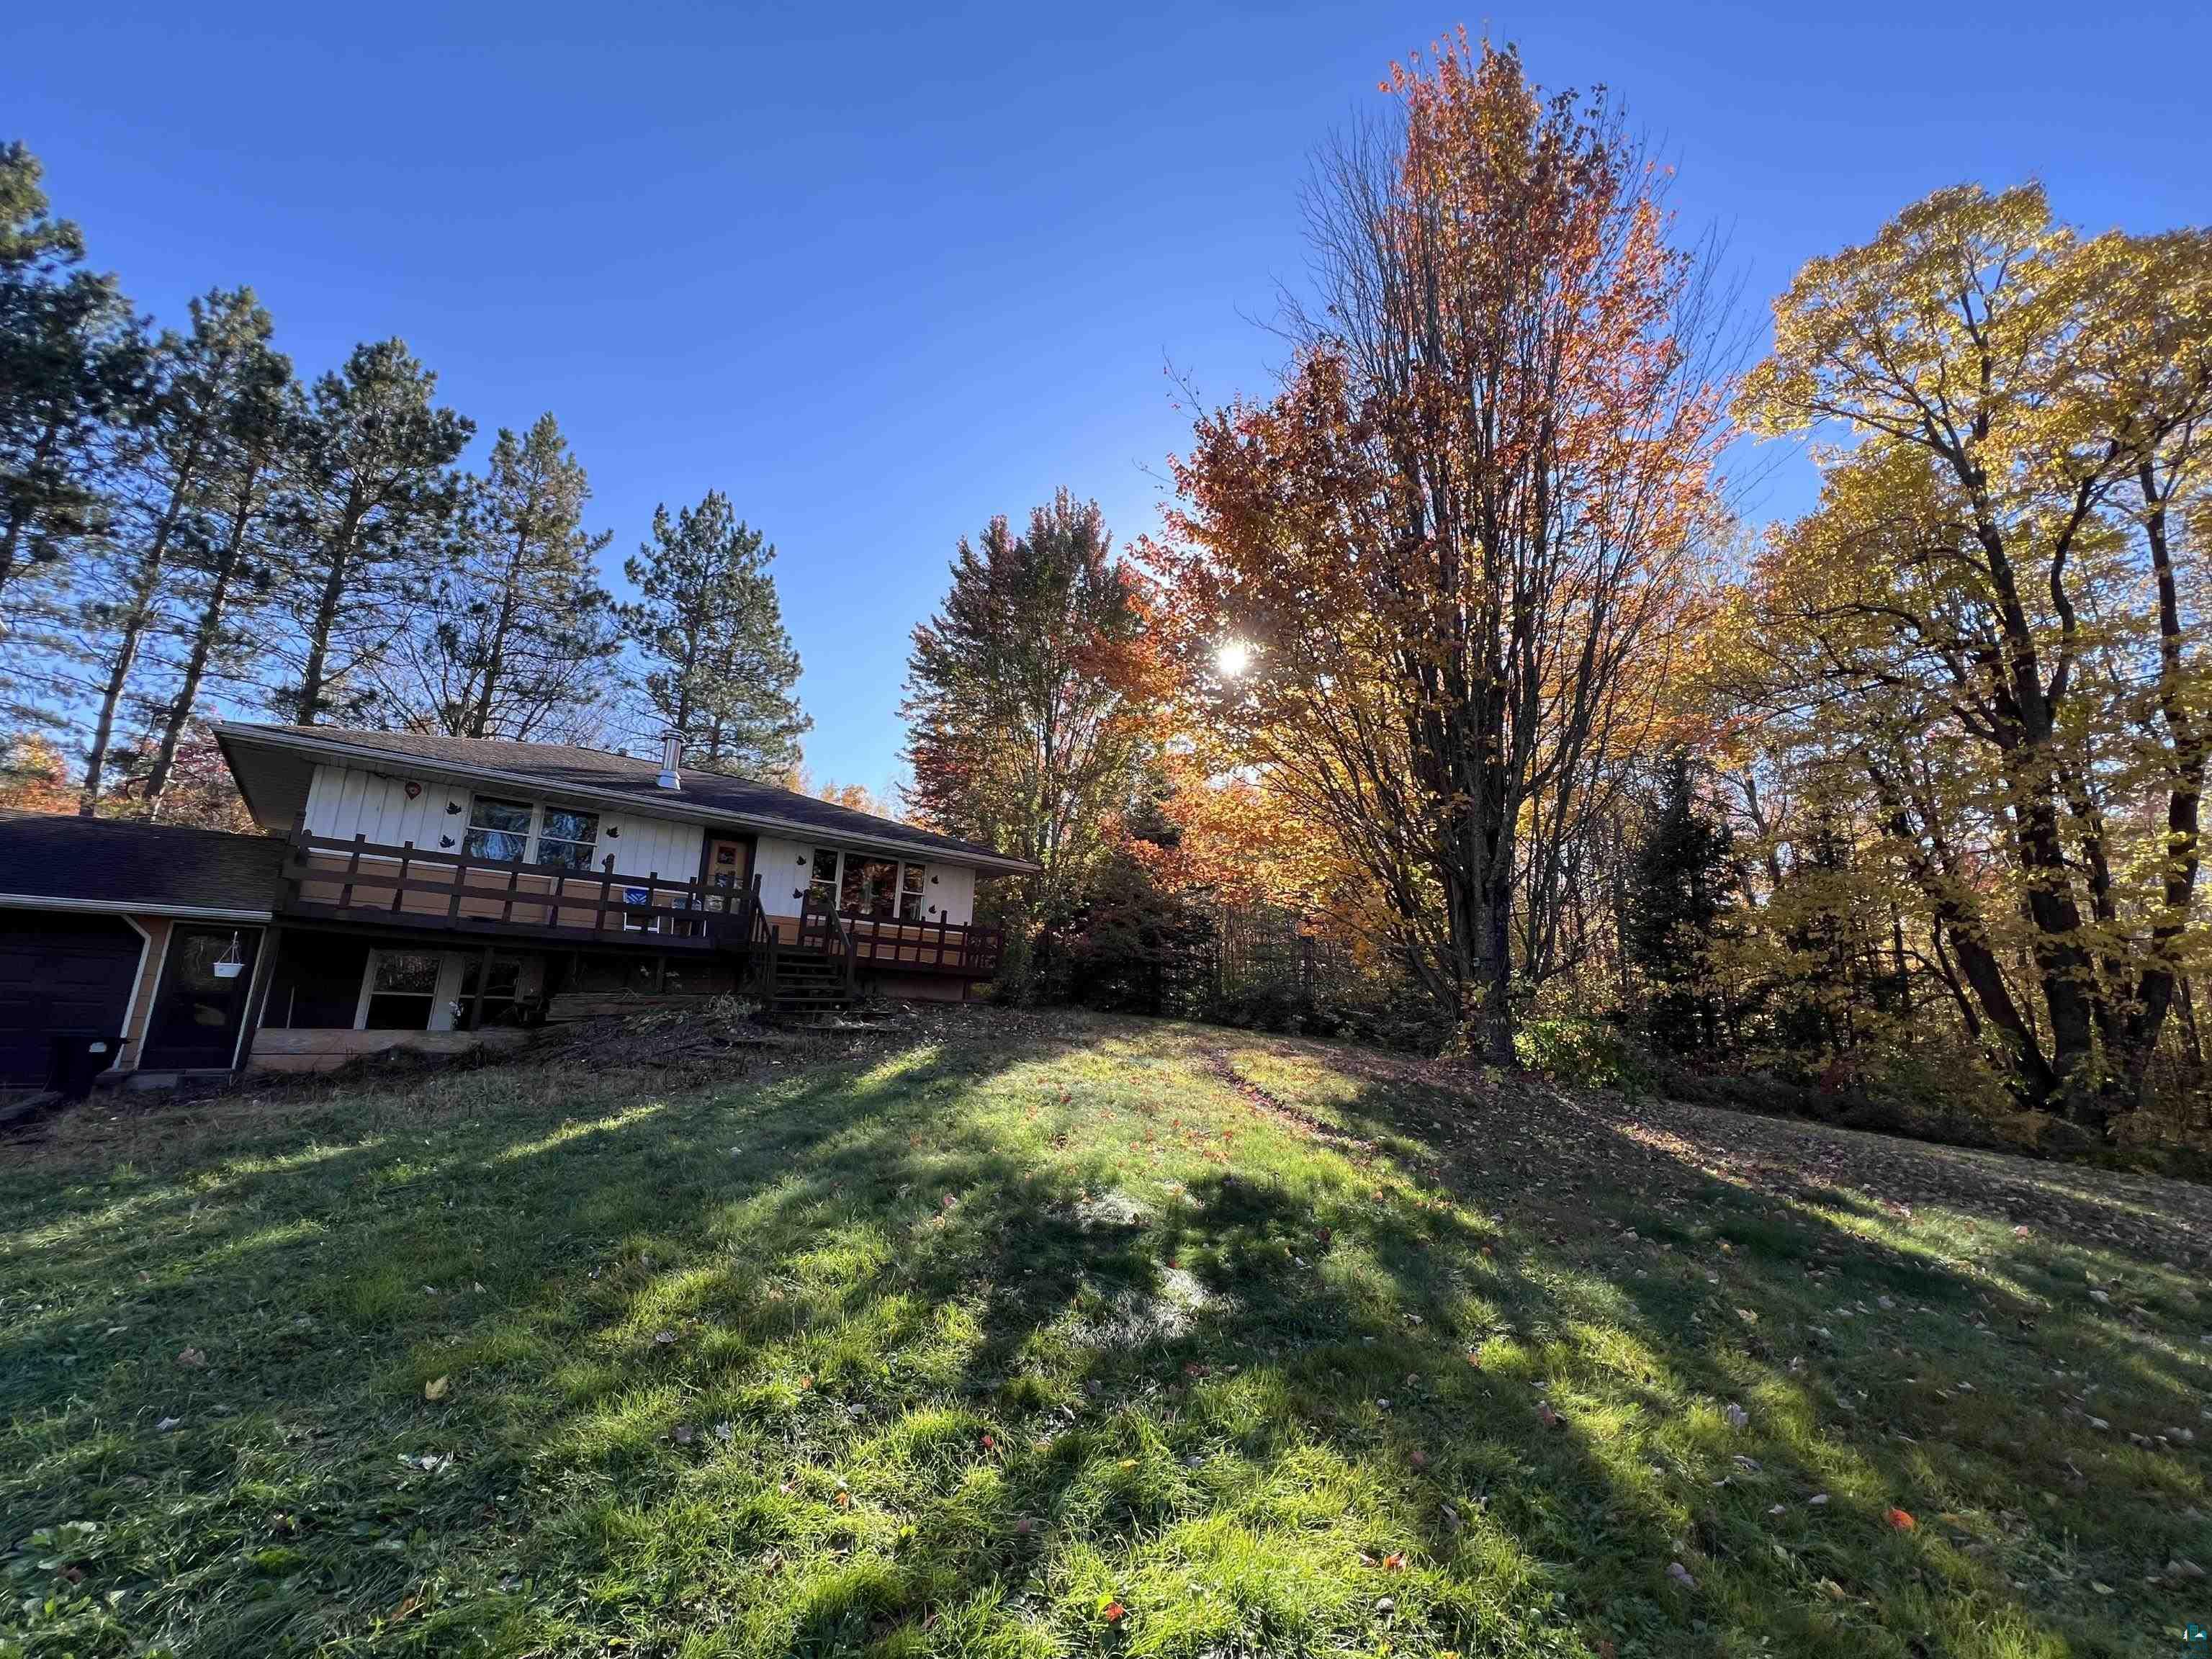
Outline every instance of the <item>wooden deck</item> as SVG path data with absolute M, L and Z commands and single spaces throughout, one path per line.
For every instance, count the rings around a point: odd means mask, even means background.
M 744 948 L 752 928 L 756 895 L 647 873 L 563 872 L 514 860 L 488 861 L 441 851 L 318 836 L 300 829 L 291 836 L 276 909 L 285 916 L 556 943 L 642 946 L 659 951 L 699 951 Z
M 489 861 L 443 851 L 313 836 L 301 826 L 290 836 L 276 908 L 282 918 L 591 948 L 616 947 L 677 954 L 722 952 L 756 960 L 772 975 L 780 951 L 827 957 L 851 984 L 861 971 L 936 975 L 972 982 L 994 975 L 1004 951 L 1001 929 L 946 921 L 922 922 L 813 908 L 811 898 L 796 918 L 769 916 L 761 904 L 757 880 L 750 890 L 707 886 L 696 878 L 615 872 L 566 872 L 514 860 Z

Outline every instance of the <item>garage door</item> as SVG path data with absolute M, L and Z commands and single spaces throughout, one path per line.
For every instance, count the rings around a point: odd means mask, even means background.
M 38 1085 L 48 1079 L 52 1038 L 56 1035 L 118 1036 L 121 1031 L 143 947 L 142 937 L 120 918 L 38 916 L 0 910 L 0 1085 Z

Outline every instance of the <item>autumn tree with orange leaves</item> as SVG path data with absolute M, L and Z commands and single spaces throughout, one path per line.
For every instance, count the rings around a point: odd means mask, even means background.
M 1062 489 L 1018 532 L 1005 517 L 994 518 L 976 541 L 959 543 L 947 594 L 937 613 L 914 630 L 904 702 L 913 781 L 906 800 L 921 823 L 1037 863 L 1037 876 L 994 884 L 1000 920 L 1008 925 L 1010 966 L 1001 981 L 1020 981 L 1032 927 L 1066 913 L 1103 852 L 1121 813 L 1136 795 L 1162 685 L 1139 582 L 1116 556 L 1100 508 Z
M 1321 156 L 1308 204 L 1318 295 L 1287 318 L 1297 351 L 1275 395 L 1206 415 L 1173 473 L 1179 499 L 1151 559 L 1166 592 L 1162 609 L 1199 714 L 1233 755 L 1379 884 L 1405 965 L 1452 1009 L 1469 1048 L 1510 1064 L 1517 984 L 1568 966 L 1558 932 L 1565 878 L 1592 823 L 1613 808 L 1626 759 L 1656 743 L 1670 649 L 1705 593 L 1726 389 L 1714 367 L 1717 313 L 1702 259 L 1675 244 L 1661 171 L 1646 165 L 1607 97 L 1543 94 L 1512 52 L 1461 39 L 1390 73 L 1390 115 L 1343 138 Z

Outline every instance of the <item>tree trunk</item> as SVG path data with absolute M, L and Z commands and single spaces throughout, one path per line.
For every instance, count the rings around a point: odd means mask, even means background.
M 477 739 L 487 736 L 495 691 L 503 667 L 506 642 L 519 602 L 518 590 L 527 544 L 526 532 L 518 529 L 501 596 L 499 610 L 477 697 L 469 714 L 464 736 Z
M 208 597 L 198 619 L 179 692 L 164 717 L 160 741 L 145 788 L 149 813 L 158 817 L 162 794 L 172 773 L 181 738 L 195 711 L 198 693 L 222 629 L 230 588 L 242 556 L 246 533 L 253 514 L 255 489 L 261 464 L 251 461 L 240 485 L 223 546 L 214 568 Z
M 153 603 L 165 565 L 167 551 L 184 509 L 186 496 L 197 476 L 207 423 L 204 416 L 178 467 L 170 495 L 141 564 L 121 634 L 104 685 L 81 794 L 80 816 L 94 816 L 119 707 L 134 669 L 146 629 L 152 622 Z
M 308 639 L 309 650 L 303 672 L 295 714 L 298 724 L 309 726 L 317 724 L 329 663 L 331 640 L 344 597 L 353 544 L 358 528 L 360 514 L 356 495 L 349 494 L 347 508 L 331 545 L 328 567 Z

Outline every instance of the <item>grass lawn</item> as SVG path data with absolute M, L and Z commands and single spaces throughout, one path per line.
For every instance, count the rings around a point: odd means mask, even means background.
M 930 1015 L 907 1031 L 680 1073 L 530 1065 L 270 1090 L 194 1105 L 98 1103 L 0 1151 L 0 1654 L 1395 1654 L 2000 1656 L 2170 1652 L 2212 1612 L 2212 1196 L 2200 1189 L 1692 1109 L 1469 1079 L 1364 1051 L 1164 1024 L 972 1011 Z

